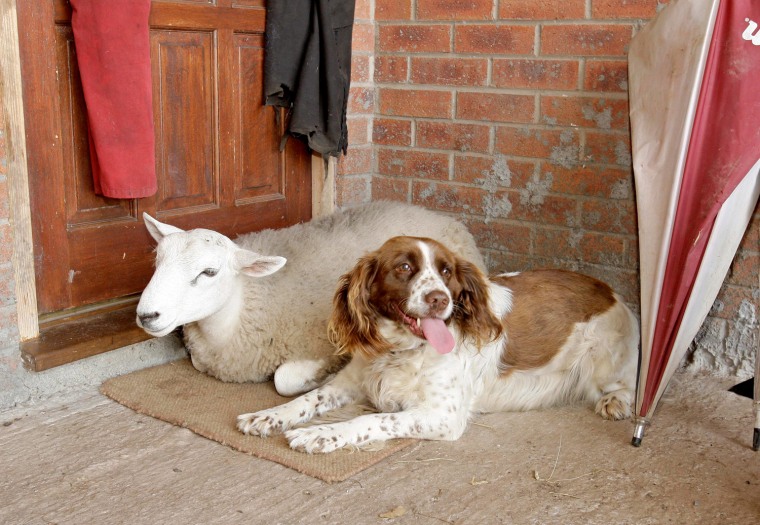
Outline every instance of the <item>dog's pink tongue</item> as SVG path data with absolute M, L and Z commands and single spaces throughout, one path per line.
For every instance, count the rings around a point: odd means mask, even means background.
M 455 344 L 454 337 L 452 336 L 443 320 L 432 318 L 423 318 L 421 321 L 421 329 L 427 341 L 441 354 L 445 354 L 451 352 Z

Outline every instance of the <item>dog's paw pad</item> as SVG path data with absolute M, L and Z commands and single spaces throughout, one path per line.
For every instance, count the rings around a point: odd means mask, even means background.
M 239 415 L 237 421 L 237 427 L 243 434 L 254 435 L 265 437 L 276 432 L 281 432 L 284 428 L 284 423 L 282 419 L 278 419 L 276 415 L 257 412 Z
M 595 412 L 605 419 L 612 420 L 620 420 L 629 418 L 632 412 L 630 396 L 619 396 L 617 392 L 612 392 L 604 395 L 597 403 Z
M 308 453 L 329 453 L 343 447 L 348 443 L 338 435 L 332 435 L 329 430 L 323 427 L 312 427 L 291 430 L 285 433 L 285 436 L 293 450 Z

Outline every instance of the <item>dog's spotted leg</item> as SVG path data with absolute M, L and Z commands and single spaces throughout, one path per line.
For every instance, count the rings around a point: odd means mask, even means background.
M 374 442 L 398 438 L 410 438 L 436 440 L 456 440 L 463 434 L 467 421 L 466 415 L 454 413 L 445 414 L 439 411 L 423 410 L 411 410 L 394 413 L 372 414 L 361 416 L 345 422 L 295 429 L 286 432 L 285 436 L 293 449 L 309 453 L 328 453 L 347 446 L 361 446 Z
M 328 383 L 289 402 L 279 406 L 253 413 L 248 413 L 238 416 L 237 423 L 238 429 L 245 434 L 256 435 L 264 437 L 276 432 L 281 432 L 312 419 L 329 411 L 349 404 L 363 401 L 364 397 L 358 386 L 360 382 L 354 377 L 356 372 L 349 364 Z

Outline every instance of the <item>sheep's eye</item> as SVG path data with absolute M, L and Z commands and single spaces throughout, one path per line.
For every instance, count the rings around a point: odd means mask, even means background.
M 411 272 L 411 266 L 407 263 L 403 263 L 399 265 L 398 265 L 396 269 L 399 273 L 407 273 Z
M 193 286 L 197 285 L 198 280 L 201 276 L 212 277 L 213 277 L 217 274 L 219 270 L 218 269 L 210 268 L 206 268 L 192 280 L 190 284 Z

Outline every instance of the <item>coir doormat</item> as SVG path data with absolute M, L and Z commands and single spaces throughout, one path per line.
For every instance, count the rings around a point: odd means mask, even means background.
M 277 394 L 272 383 L 225 383 L 200 372 L 193 368 L 188 358 L 134 372 L 107 380 L 101 387 L 101 392 L 117 402 L 135 411 L 190 430 L 197 434 L 242 452 L 279 463 L 300 472 L 328 482 L 342 481 L 411 444 L 414 440 L 392 440 L 381 449 L 369 451 L 341 450 L 327 454 L 309 454 L 293 451 L 281 434 L 266 438 L 244 435 L 236 429 L 237 415 L 252 412 L 282 404 L 290 399 Z

